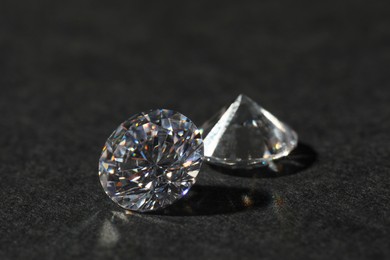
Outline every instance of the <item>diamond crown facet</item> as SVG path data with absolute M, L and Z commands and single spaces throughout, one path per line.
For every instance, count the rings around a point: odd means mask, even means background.
M 107 195 L 115 202 L 125 209 L 140 211 L 149 211 L 161 209 L 169 205 L 186 194 L 193 184 L 201 166 L 203 154 L 203 142 L 200 132 L 194 124 L 185 116 L 171 110 L 159 109 L 136 115 L 122 123 L 107 140 L 99 161 L 99 175 L 101 184 Z

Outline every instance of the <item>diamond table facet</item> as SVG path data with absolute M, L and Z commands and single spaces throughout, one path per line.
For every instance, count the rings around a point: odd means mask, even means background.
M 296 132 L 289 127 L 248 97 L 244 95 L 240 95 L 232 104 L 219 115 L 205 123 L 203 127 L 204 134 L 205 158 L 208 162 L 219 165 L 234 168 L 251 168 L 264 165 L 271 165 L 273 160 L 278 159 L 289 154 L 297 145 L 298 139 Z
M 106 193 L 112 200 L 125 209 L 144 212 L 156 210 L 166 207 L 186 194 L 194 183 L 201 166 L 203 154 L 203 141 L 199 130 L 187 117 L 171 110 L 159 109 L 135 115 L 121 124 L 111 135 L 106 142 L 99 161 L 99 175 L 101 184 Z

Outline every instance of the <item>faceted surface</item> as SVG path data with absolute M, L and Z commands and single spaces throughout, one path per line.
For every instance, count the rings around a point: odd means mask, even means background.
M 212 119 L 203 126 L 204 134 L 205 157 L 207 161 L 212 163 L 235 168 L 250 168 L 261 165 L 268 164 L 273 160 L 288 155 L 297 145 L 298 138 L 296 133 L 288 126 L 280 121 L 271 114 L 245 95 L 240 95 L 230 106 L 219 115 Z
M 200 168 L 203 155 L 203 143 L 200 132 L 197 128 L 188 118 L 181 114 L 170 110 L 160 109 L 136 115 L 122 123 L 107 140 L 99 161 L 99 174 L 101 185 L 109 197 L 123 208 L 136 211 L 149 211 L 161 209 L 169 205 L 186 194 L 194 183 Z

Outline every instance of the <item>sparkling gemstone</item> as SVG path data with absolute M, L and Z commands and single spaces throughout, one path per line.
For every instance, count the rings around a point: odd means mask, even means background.
M 125 209 L 144 212 L 156 210 L 166 207 L 186 194 L 194 183 L 201 166 L 203 154 L 203 142 L 200 131 L 191 120 L 181 114 L 171 110 L 159 109 L 135 115 L 124 122 L 113 132 L 106 142 L 99 161 L 99 175 L 101 184 L 106 193 L 112 200 Z
M 205 159 L 211 163 L 234 168 L 251 168 L 263 165 L 270 165 L 272 161 L 287 155 L 297 146 L 298 138 L 296 133 L 290 127 L 283 123 L 248 97 L 244 95 L 240 95 L 229 107 L 213 118 L 204 124 L 203 128 L 205 152 Z

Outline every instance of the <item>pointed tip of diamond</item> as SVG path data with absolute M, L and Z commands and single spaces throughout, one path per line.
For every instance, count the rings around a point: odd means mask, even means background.
M 242 98 L 246 95 L 242 93 L 238 95 L 235 101 L 241 101 L 242 99 Z
M 241 102 L 247 100 L 254 101 L 251 99 L 246 95 L 242 93 L 238 95 L 235 101 L 236 102 Z
M 249 107 L 256 107 L 257 109 L 261 109 L 261 106 L 248 96 L 242 93 L 235 99 L 235 101 L 231 104 L 237 104 L 237 106 L 241 106 L 243 105 Z
M 270 113 L 257 104 L 257 103 L 244 94 L 240 94 L 232 104 L 219 116 L 213 118 L 213 120 L 205 124 L 204 133 L 207 135 L 204 141 L 205 147 L 205 157 L 209 162 L 226 166 L 248 168 L 263 164 L 268 161 L 280 158 L 289 154 L 297 146 L 297 135 L 290 127 L 280 121 Z

